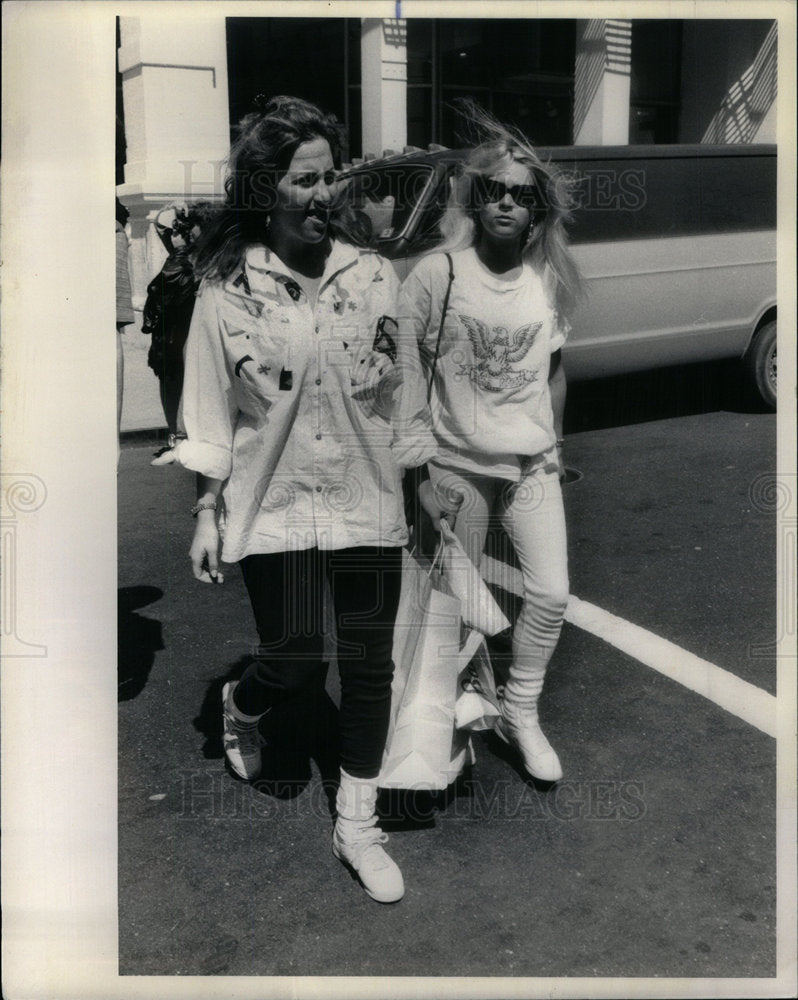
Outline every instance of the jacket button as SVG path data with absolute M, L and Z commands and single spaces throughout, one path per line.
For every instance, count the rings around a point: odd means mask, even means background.
M 322 435 L 321 433 L 317 433 L 316 436 L 316 440 L 320 440 L 322 439 Z
M 322 492 L 322 486 L 318 485 L 315 487 L 315 491 L 318 493 Z
M 315 380 L 315 384 L 318 386 L 322 385 L 321 384 L 321 380 L 322 379 L 318 378 Z

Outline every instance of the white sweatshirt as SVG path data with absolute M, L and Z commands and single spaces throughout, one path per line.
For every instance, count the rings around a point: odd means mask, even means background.
M 472 247 L 452 254 L 454 277 L 437 360 L 430 406 L 431 424 L 437 444 L 436 463 L 516 481 L 552 450 L 556 440 L 548 379 L 551 354 L 564 344 L 568 327 L 560 322 L 543 279 L 526 262 L 517 280 L 499 280 L 481 265 Z M 422 259 L 404 281 L 400 296 L 400 340 L 418 342 L 422 366 L 429 378 L 448 279 L 448 265 L 445 255 L 437 252 Z M 411 402 L 406 383 L 402 408 L 417 419 L 424 406 L 425 379 L 414 379 L 416 398 Z

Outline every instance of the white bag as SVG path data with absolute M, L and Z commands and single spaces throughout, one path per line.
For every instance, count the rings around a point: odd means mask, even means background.
M 455 723 L 457 728 L 470 731 L 493 730 L 497 719 L 501 714 L 501 696 L 498 690 L 493 666 L 486 643 L 483 639 L 472 658 L 465 666 L 459 677 L 458 684 L 459 693 L 455 707 Z
M 479 633 L 470 632 L 461 643 L 460 601 L 447 591 L 446 584 L 434 566 L 409 553 L 405 560 L 405 570 L 394 638 L 394 673 L 390 724 L 379 782 L 381 787 L 415 790 L 443 790 L 457 778 L 469 757 L 470 744 L 467 733 L 458 733 L 455 724 L 455 709 L 459 677 L 483 639 Z M 438 563 L 441 549 L 433 562 Z
M 510 623 L 494 598 L 476 566 L 471 561 L 459 540 L 444 517 L 440 521 L 443 546 L 442 561 L 442 572 L 451 591 L 459 600 L 463 624 L 487 636 L 491 636 L 510 627 Z

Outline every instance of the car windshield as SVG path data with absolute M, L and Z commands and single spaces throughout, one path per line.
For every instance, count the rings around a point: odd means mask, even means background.
M 428 165 L 397 164 L 374 171 L 365 171 L 349 178 L 347 195 L 360 221 L 365 226 L 370 241 L 379 241 L 393 239 L 402 235 L 415 208 L 419 203 L 434 170 Z

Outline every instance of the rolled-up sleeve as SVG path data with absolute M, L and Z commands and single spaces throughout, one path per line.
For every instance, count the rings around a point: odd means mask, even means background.
M 396 411 L 393 452 L 396 463 L 405 468 L 421 465 L 438 452 L 438 446 L 433 433 L 431 417 L 427 397 L 427 373 L 420 359 L 419 346 L 425 338 L 431 315 L 431 295 L 429 287 L 421 280 L 416 269 L 407 277 L 400 290 L 398 302 L 398 331 L 397 362 L 400 378 Z
M 186 347 L 185 370 L 182 400 L 182 427 L 187 437 L 177 445 L 177 461 L 186 468 L 214 479 L 226 480 L 231 472 L 233 439 L 238 410 L 222 339 L 223 335 L 218 308 L 218 286 L 204 283 L 197 297 Z

